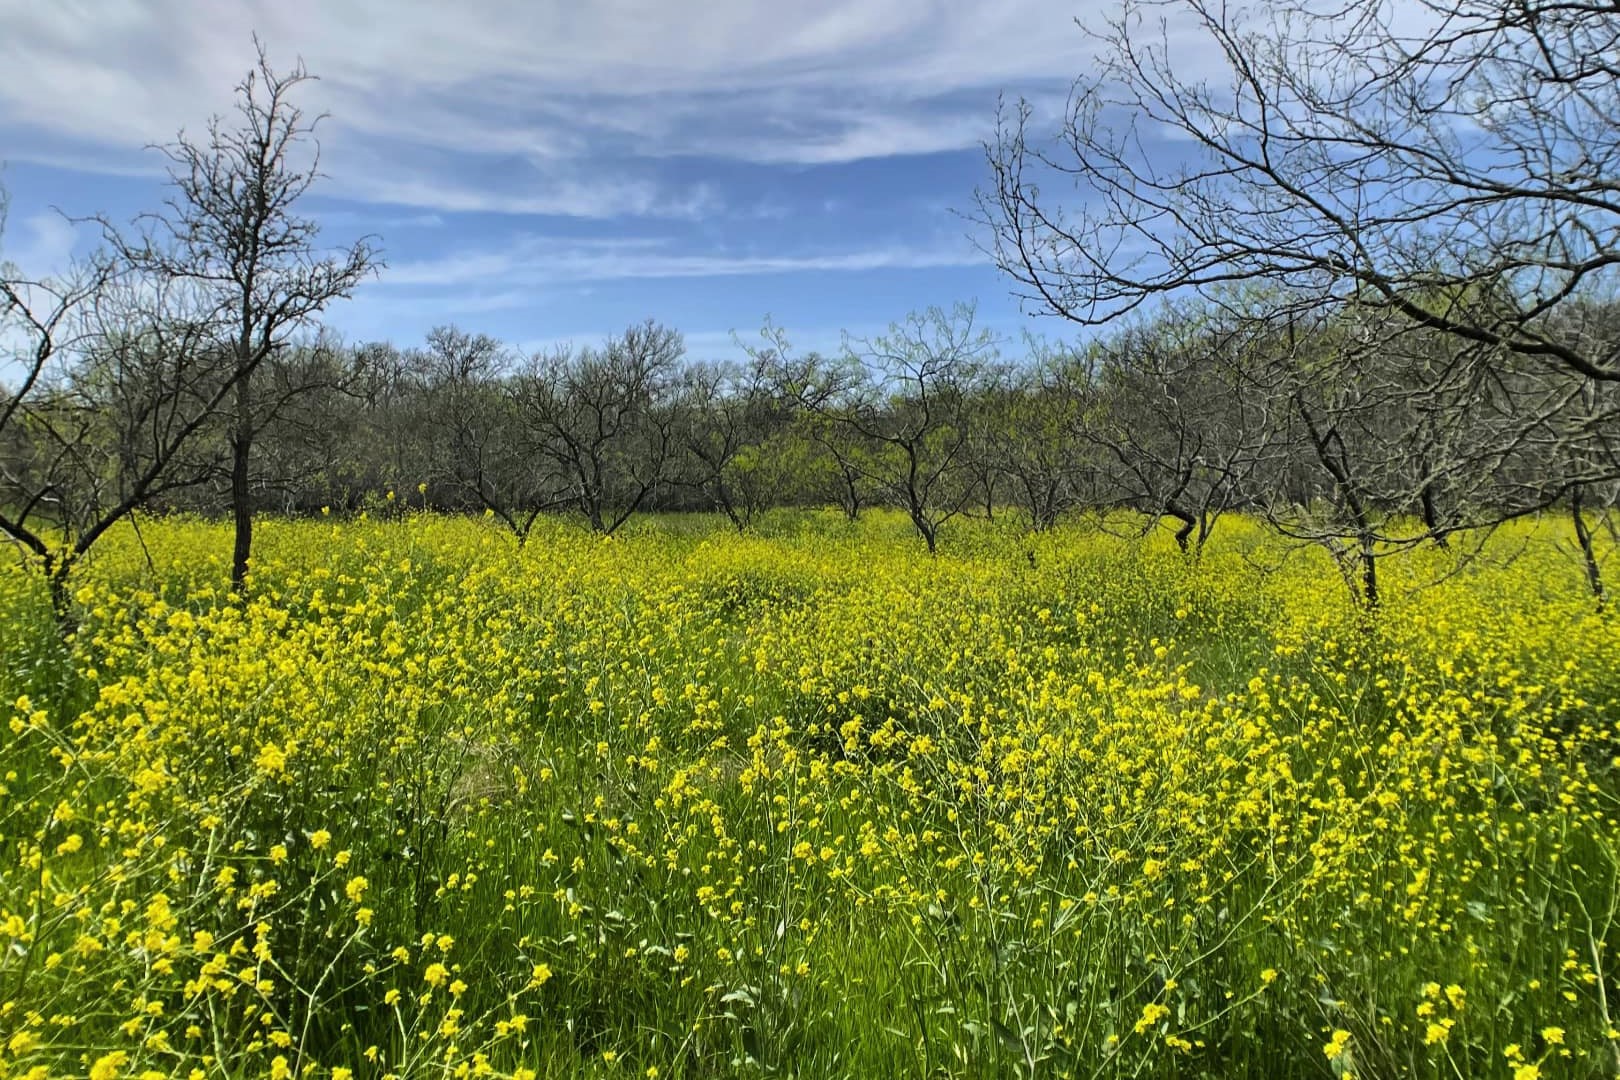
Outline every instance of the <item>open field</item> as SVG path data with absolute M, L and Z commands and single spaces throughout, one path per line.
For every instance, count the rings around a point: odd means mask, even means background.
M 121 529 L 74 578 L 82 620 L 65 648 L 38 579 L 0 570 L 0 740 L 0 1077 L 845 1076 L 1609 1076 L 1620 1070 L 1620 740 L 1620 620 L 1597 613 L 1559 525 L 1521 523 L 1458 574 L 1435 547 L 1388 558 L 1382 612 L 1358 612 L 1325 555 L 1285 551 L 1260 527 L 1227 522 L 1198 565 L 1179 557 L 1163 532 L 1139 543 L 1071 526 L 1036 538 L 965 522 L 931 559 L 898 517 L 773 516 L 761 537 L 740 537 L 710 519 L 654 519 L 610 540 L 543 522 L 521 551 L 493 524 L 419 514 L 397 521 L 265 522 L 248 603 L 230 599 L 228 529 L 180 519 Z

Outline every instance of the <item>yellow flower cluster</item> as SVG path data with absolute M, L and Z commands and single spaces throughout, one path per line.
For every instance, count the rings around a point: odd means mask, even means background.
M 488 522 L 417 515 L 390 522 L 266 522 L 245 598 L 225 587 L 223 529 L 180 518 L 111 537 L 75 580 L 76 626 L 58 627 L 40 584 L 21 569 L 0 572 L 0 690 L 7 709 L 0 808 L 0 1078 L 268 1075 L 327 1078 L 607 1075 L 1319 1075 L 1325 1059 L 1336 1075 L 1597 1075 L 1620 1066 L 1616 969 L 1620 818 L 1620 619 L 1596 611 L 1553 523 L 1502 531 L 1479 556 L 1428 548 L 1386 556 L 1384 609 L 1355 609 L 1326 561 L 1235 520 L 1197 564 L 1163 541 L 1074 526 L 1031 538 L 999 524 L 966 524 L 931 558 L 885 513 L 852 526 L 818 514 L 783 514 L 746 538 L 703 520 L 651 521 L 610 542 L 544 521 L 521 548 Z

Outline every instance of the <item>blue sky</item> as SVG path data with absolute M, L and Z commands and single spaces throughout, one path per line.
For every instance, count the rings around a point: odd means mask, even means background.
M 13 204 L 0 252 L 35 274 L 58 268 L 92 239 L 50 210 L 125 217 L 162 199 L 162 156 L 143 149 L 230 107 L 232 87 L 252 62 L 250 32 L 260 33 L 277 68 L 301 56 L 319 80 L 299 100 L 331 115 L 320 130 L 326 179 L 307 204 L 333 244 L 370 231 L 381 236 L 389 267 L 327 319 L 349 338 L 415 343 L 429 327 L 450 321 L 525 346 L 595 338 L 651 315 L 683 330 L 693 354 L 731 355 L 730 331 L 752 336 L 768 313 L 803 347 L 834 347 L 841 329 L 870 334 L 914 308 L 976 299 L 983 322 L 1011 336 L 1028 323 L 971 237 L 972 189 L 986 178 L 980 142 L 991 131 L 997 94 L 1030 96 L 1041 109 L 1057 109 L 1090 44 L 1073 22 L 1087 7 L 1055 0 L 835 0 L 823 3 L 663 0 L 464 0 L 458 3 L 363 0 L 0 0 L 0 159 Z

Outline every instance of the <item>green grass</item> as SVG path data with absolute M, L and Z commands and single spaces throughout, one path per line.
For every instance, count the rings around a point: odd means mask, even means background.
M 64 644 L 38 583 L 19 571 L 0 576 L 0 693 L 15 702 L 0 823 L 0 1076 L 85 1075 L 101 1060 L 123 1075 L 449 1075 L 1130 1076 L 1614 1075 L 1615 1033 L 1617 621 L 1596 613 L 1553 526 L 1532 526 L 1432 590 L 1405 589 L 1446 570 L 1439 550 L 1390 557 L 1388 605 L 1376 617 L 1356 609 L 1323 556 L 1284 549 L 1252 523 L 1230 521 L 1200 563 L 1188 563 L 1160 533 L 1136 543 L 1074 526 L 1032 539 L 1003 524 L 962 523 L 930 559 L 894 514 L 851 526 L 833 515 L 778 513 L 741 538 L 713 518 L 649 519 L 609 542 L 548 521 L 521 550 L 490 523 L 415 515 L 395 522 L 265 522 L 248 602 L 225 589 L 223 528 L 181 519 L 145 526 L 153 562 L 120 535 L 76 579 L 79 631 Z

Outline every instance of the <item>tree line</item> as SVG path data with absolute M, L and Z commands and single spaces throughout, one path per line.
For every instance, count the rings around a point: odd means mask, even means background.
M 238 90 L 238 115 L 168 147 L 172 196 L 163 209 L 122 227 L 97 217 L 104 250 L 57 281 L 0 274 L 8 365 L 0 408 L 0 529 L 42 570 L 62 604 L 70 569 L 112 524 L 143 508 L 229 512 L 234 524 L 233 583 L 246 582 L 255 513 L 356 509 L 385 491 L 424 507 L 491 514 L 522 544 L 542 513 L 571 512 L 607 535 L 646 510 L 714 509 L 744 531 L 773 505 L 896 506 L 931 552 L 953 517 L 1007 515 L 1042 530 L 1077 512 L 1129 508 L 1196 558 L 1225 514 L 1239 510 L 1331 553 L 1358 602 L 1379 604 L 1379 559 L 1401 546 L 1473 544 L 1513 517 L 1567 514 L 1595 601 L 1604 602 L 1601 530 L 1615 531 L 1620 485 L 1620 309 L 1613 288 L 1620 252 L 1620 86 L 1611 62 L 1620 28 L 1614 5 L 1492 0 L 1424 4 L 1428 19 L 1400 23 L 1393 3 L 1322 15 L 1306 4 L 1272 3 L 1241 24 L 1222 5 L 1182 2 L 1126 6 L 1095 34 L 1101 58 L 1052 132 L 1038 132 L 1028 105 L 1009 107 L 986 151 L 990 180 L 976 202 L 987 249 L 1031 309 L 1087 331 L 1069 343 L 997 341 L 966 305 L 914 313 L 872 339 L 848 338 L 834 354 L 801 353 L 770 323 L 726 360 L 687 357 L 679 331 L 648 320 L 597 343 L 523 355 L 490 336 L 445 325 L 418 344 L 345 343 L 319 328 L 319 314 L 383 265 L 372 240 L 326 250 L 296 204 L 318 176 L 314 126 L 293 101 L 306 71 L 275 72 L 263 53 Z M 1225 79 L 1182 80 L 1169 42 L 1143 16 L 1170 8 L 1225 59 Z M 1135 133 L 1150 127 L 1192 148 L 1168 171 Z

